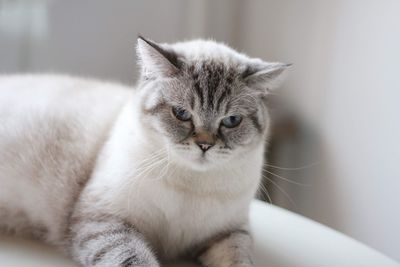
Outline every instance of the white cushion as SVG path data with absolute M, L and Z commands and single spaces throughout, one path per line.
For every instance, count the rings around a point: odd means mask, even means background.
M 387 267 L 400 267 L 399 264 L 378 252 L 336 231 L 313 221 L 280 208 L 255 200 L 252 204 L 250 214 L 251 228 L 255 241 L 258 266 L 263 267 Z M 47 246 L 30 241 L 6 237 L 0 237 L 0 267 L 77 267 L 74 263 Z M 194 267 L 194 264 L 184 263 L 166 265 L 170 267 Z

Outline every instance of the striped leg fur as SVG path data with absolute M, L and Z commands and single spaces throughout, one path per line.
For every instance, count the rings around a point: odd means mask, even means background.
M 212 239 L 208 241 L 199 253 L 197 257 L 201 264 L 205 267 L 254 267 L 252 252 L 252 239 L 250 235 L 247 231 L 242 230 L 238 230 L 228 234 L 219 236 Z
M 71 226 L 70 237 L 70 251 L 74 259 L 84 267 L 159 267 L 159 263 L 148 245 L 145 241 L 142 235 L 138 232 L 130 225 L 114 218 L 106 218 L 102 219 L 96 219 L 74 220 Z

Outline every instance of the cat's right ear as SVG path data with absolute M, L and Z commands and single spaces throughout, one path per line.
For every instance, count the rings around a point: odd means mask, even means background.
M 280 86 L 284 79 L 286 75 L 287 69 L 293 64 L 261 62 L 263 63 L 256 62 L 258 64 L 253 64 L 248 66 L 245 70 L 242 76 L 247 85 L 257 91 L 264 95 L 267 95 L 275 89 Z
M 175 75 L 179 72 L 180 68 L 180 63 L 176 54 L 176 53 L 156 43 L 141 36 L 139 36 L 137 42 L 137 53 L 139 61 L 139 64 L 142 70 L 142 75 L 145 77 L 161 77 L 159 76 L 169 77 Z

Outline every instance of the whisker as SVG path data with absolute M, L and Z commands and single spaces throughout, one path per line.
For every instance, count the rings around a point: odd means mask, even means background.
M 162 164 L 166 162 L 167 160 L 166 158 L 162 158 L 160 159 L 156 159 L 145 167 L 146 168 L 140 169 L 140 172 L 135 175 L 138 179 L 145 179 L 147 174 L 153 170 L 160 164 Z
M 162 168 L 158 174 L 155 178 L 149 178 L 145 180 L 147 181 L 157 181 L 164 178 L 164 176 L 168 173 L 171 161 L 170 160 L 170 152 L 169 148 L 167 148 L 167 152 L 166 156 L 168 157 L 164 157 L 161 161 L 163 163 L 167 162 L 166 163 Z M 143 181 L 145 178 L 144 176 Z
M 137 163 L 137 167 L 132 170 L 134 176 L 135 175 L 136 175 L 138 171 L 139 170 L 146 168 L 150 165 L 151 165 L 157 160 L 164 158 L 165 147 L 155 152 L 148 157 L 141 161 Z
M 289 195 L 287 192 L 286 192 L 272 179 L 266 176 L 263 176 L 263 178 L 267 179 L 269 181 L 279 189 L 277 190 L 280 190 L 287 198 L 294 207 L 297 208 L 297 206 L 293 200 Z
M 291 171 L 307 169 L 320 164 L 320 161 L 319 161 L 305 165 L 297 167 L 282 167 L 274 165 L 272 165 L 268 163 L 264 163 L 264 167 L 265 166 L 276 169 L 282 170 L 286 170 Z
M 152 171 L 157 165 L 162 163 L 164 158 L 162 157 L 164 152 L 165 152 L 166 148 L 161 148 L 153 153 L 148 157 L 144 159 L 138 163 L 138 167 L 133 169 L 128 175 L 128 177 L 132 177 L 133 178 L 131 179 L 127 179 L 127 183 L 128 184 L 124 185 L 128 187 L 128 194 L 131 195 L 133 190 L 138 187 L 140 187 L 140 183 L 142 179 L 139 177 L 143 174 L 147 174 L 147 173 Z M 127 203 L 128 211 L 130 208 L 131 199 L 127 198 Z M 134 179 L 133 177 L 138 177 L 140 178 L 138 179 Z M 136 182 L 137 184 L 134 183 Z
M 149 166 L 149 167 L 142 171 L 136 176 L 138 178 L 134 180 L 137 182 L 135 184 L 131 184 L 129 188 L 129 195 L 131 195 L 132 191 L 132 190 L 140 188 L 141 185 L 144 180 L 146 180 L 145 178 L 147 174 L 154 170 L 157 166 L 165 161 L 165 159 L 161 159 L 161 160 L 153 162 L 153 164 Z M 128 203 L 128 210 L 130 207 L 131 199 L 129 198 L 127 199 Z
M 263 168 L 263 172 L 264 171 L 272 175 L 285 181 L 296 185 L 303 186 L 311 186 L 310 184 L 298 183 L 300 182 L 293 181 L 290 179 L 284 177 L 272 172 L 265 168 Z
M 161 149 L 156 151 L 152 153 L 151 153 L 149 157 L 145 158 L 141 161 L 136 164 L 139 166 L 140 166 L 140 165 L 152 160 L 157 157 L 162 156 L 166 149 L 167 148 L 163 148 Z
M 260 187 L 261 191 L 265 194 L 269 202 L 269 203 L 273 204 L 272 200 L 267 188 L 262 184 L 264 183 L 260 183 Z

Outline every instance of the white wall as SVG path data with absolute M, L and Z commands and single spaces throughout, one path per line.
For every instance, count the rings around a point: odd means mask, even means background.
M 335 180 L 336 200 L 337 210 L 340 210 L 340 220 L 334 226 L 400 259 L 400 232 L 398 228 L 400 224 L 400 170 L 399 166 L 400 160 L 400 82 L 399 78 L 400 46 L 400 1 L 382 1 L 378 2 L 358 1 L 349 2 L 343 1 L 338 10 L 340 16 L 337 21 L 333 37 L 334 42 L 332 47 L 331 72 L 327 81 L 326 103 L 320 118 L 321 132 L 324 137 L 323 144 L 331 163 L 331 168 L 337 171 L 329 176 Z
M 24 72 L 65 72 L 82 76 L 90 76 L 120 81 L 126 83 L 134 83 L 137 74 L 135 49 L 136 39 L 139 34 L 165 42 L 172 42 L 178 40 L 208 36 L 214 36 L 220 40 L 230 41 L 234 30 L 229 29 L 231 16 L 234 12 L 235 6 L 225 4 L 236 2 L 227 0 L 217 2 L 210 5 L 212 1 L 182 0 L 168 0 L 144 1 L 120 0 L 116 3 L 108 0 L 90 0 L 86 1 L 76 0 L 22 0 L 0 1 L 0 73 Z M 223 13 L 216 13 L 223 8 Z
M 244 5 L 241 44 L 254 55 L 294 62 L 294 69 L 283 91 L 286 100 L 290 102 L 297 117 L 307 128 L 295 142 L 289 141 L 281 146 L 280 164 L 285 166 L 320 161 L 319 165 L 306 172 L 280 172 L 283 176 L 312 185 L 302 187 L 281 182 L 297 206 L 290 205 L 285 196 L 278 196 L 278 203 L 342 231 L 400 260 L 400 207 L 400 167 L 400 75 L 400 2 L 395 0 L 381 1 L 310 1 L 252 1 Z M 295 153 L 295 159 L 286 153 Z
M 194 0 L 146 1 L 121 0 L 117 2 L 105 0 L 80 1 L 50 1 L 28 0 L 23 1 L 0 1 L 0 72 L 63 72 L 133 83 L 135 79 L 135 39 L 138 32 L 162 42 L 202 36 L 211 37 L 227 42 L 251 55 L 266 59 L 295 63 L 290 78 L 282 90 L 283 100 L 294 114 L 300 126 L 298 132 L 293 139 L 283 140 L 279 145 L 274 164 L 289 167 L 319 161 L 319 165 L 300 171 L 280 171 L 282 175 L 312 186 L 291 185 L 283 181 L 279 183 L 296 204 L 290 204 L 285 195 L 278 190 L 274 196 L 274 202 L 340 230 L 400 261 L 400 212 L 397 206 L 400 202 L 400 167 L 400 147 L 398 139 L 400 135 L 400 82 L 398 77 L 400 58 L 400 0 L 371 1 L 263 0 L 240 0 L 198 1 Z

